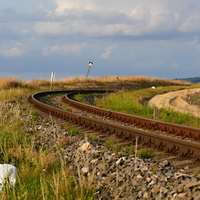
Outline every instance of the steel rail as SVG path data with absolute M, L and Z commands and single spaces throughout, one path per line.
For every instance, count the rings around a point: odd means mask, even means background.
M 127 114 L 100 108 L 93 106 L 84 104 L 71 99 L 71 97 L 77 93 L 73 92 L 66 95 L 62 98 L 63 102 L 64 102 L 78 109 L 95 114 L 97 115 L 106 117 L 110 119 L 126 123 L 136 127 L 148 130 L 158 131 L 179 136 L 182 138 L 188 138 L 194 140 L 200 140 L 200 129 L 198 128 L 180 125 L 179 124 L 169 123 L 157 120 L 155 120 L 138 116 L 134 115 L 131 115 Z
M 182 156 L 196 158 L 194 159 L 200 160 L 200 143 L 193 142 L 187 141 L 173 137 L 149 132 L 137 129 L 130 127 L 122 126 L 111 123 L 106 122 L 80 115 L 60 109 L 60 108 L 53 107 L 42 102 L 38 100 L 41 96 L 52 93 L 55 93 L 55 91 L 48 92 L 43 92 L 34 94 L 28 97 L 28 101 L 34 105 L 37 109 L 50 115 L 61 119 L 67 121 L 71 122 L 78 125 L 92 130 L 99 131 L 105 134 L 109 135 L 114 134 L 118 137 L 135 141 L 137 137 L 139 143 L 153 147 L 164 151 L 178 154 Z M 78 92 L 80 93 L 81 91 L 56 91 L 56 93 L 61 93 Z M 83 91 L 88 93 L 95 92 L 87 90 L 88 91 Z

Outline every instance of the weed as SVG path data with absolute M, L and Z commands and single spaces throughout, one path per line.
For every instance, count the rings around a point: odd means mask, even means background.
M 134 145 L 132 145 L 124 148 L 125 152 L 131 155 L 134 153 L 134 149 L 135 149 Z
M 194 174 L 194 176 L 198 176 L 200 172 L 200 169 L 195 169 Z
M 74 136 L 80 134 L 79 129 L 73 128 L 69 128 L 68 131 L 68 135 L 70 136 Z
M 32 111 L 31 114 L 32 115 L 31 124 L 35 124 L 35 123 L 37 120 L 39 116 L 40 115 L 38 111 Z
M 155 175 L 157 172 L 157 168 L 158 170 L 157 166 L 154 166 L 152 170 L 152 174 Z
M 59 199 L 81 199 L 85 200 L 93 198 L 94 191 L 92 186 L 92 182 L 84 182 L 81 186 L 76 180 L 77 175 L 75 170 L 72 170 L 67 167 L 60 153 L 59 143 L 52 146 L 46 147 L 46 140 L 40 140 L 38 149 L 36 146 L 36 134 L 32 134 L 27 137 L 26 132 L 26 128 L 38 118 L 39 114 L 38 112 L 21 108 L 19 104 L 15 103 L 13 104 L 4 102 L 0 104 L 0 146 L 0 162 L 14 164 L 17 168 L 18 174 L 16 187 L 9 189 L 5 189 L 1 194 L 1 199 L 46 199 L 50 200 Z M 80 130 L 71 128 L 69 132 L 71 135 L 78 134 Z M 29 116 L 30 114 L 34 117 L 23 120 L 25 115 Z
M 105 147 L 108 148 L 108 149 L 113 147 L 114 145 L 114 144 L 113 140 L 109 139 L 107 139 L 104 144 Z
M 112 149 L 112 152 L 115 153 L 123 152 L 124 151 L 123 148 L 122 148 L 118 145 L 114 145 Z
M 100 138 L 97 136 L 90 134 L 89 136 L 88 134 L 88 139 L 93 141 L 97 141 L 95 142 L 99 143 L 101 142 L 101 138 Z
M 145 149 L 141 149 L 139 150 L 138 151 L 137 156 L 143 159 L 153 158 L 154 156 L 154 151 L 153 150 Z

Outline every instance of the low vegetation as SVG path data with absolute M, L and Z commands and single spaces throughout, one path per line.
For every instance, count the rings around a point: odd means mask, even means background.
M 38 147 L 38 137 L 39 137 L 37 129 L 33 129 L 30 133 L 29 128 L 34 126 L 37 122 L 39 115 L 36 111 L 32 111 L 31 107 L 27 108 L 21 106 L 20 102 L 11 103 L 1 102 L 0 107 L 0 147 L 1 151 L 0 156 L 0 163 L 7 163 L 15 165 L 17 168 L 18 173 L 17 178 L 17 185 L 13 188 L 5 187 L 1 193 L 1 199 L 45 199 L 49 200 L 62 199 L 92 199 L 91 197 L 94 192 L 92 185 L 85 184 L 81 183 L 81 188 L 79 182 L 81 178 L 77 180 L 78 175 L 66 165 L 61 155 L 59 144 L 51 146 L 46 146 L 45 140 L 39 139 L 40 143 Z M 68 129 L 69 137 L 75 134 L 78 134 L 78 129 Z
M 147 106 L 147 102 L 154 96 L 158 94 L 162 94 L 170 91 L 174 91 L 189 88 L 199 87 L 199 85 L 192 85 L 190 86 L 172 86 L 158 87 L 155 89 L 149 88 L 138 90 L 131 91 L 127 92 L 121 91 L 117 92 L 107 95 L 103 98 L 96 98 L 95 105 L 96 105 L 103 108 L 121 112 L 153 119 L 154 117 L 154 108 L 151 108 Z M 159 120 L 184 125 L 196 127 L 200 127 L 200 119 L 195 117 L 191 114 L 183 114 L 172 110 L 160 109 L 159 114 Z
M 141 149 L 137 152 L 137 156 L 140 158 L 145 159 L 153 158 L 154 156 L 154 151 L 150 149 Z
M 67 166 L 62 157 L 60 151 L 61 145 L 50 147 L 46 147 L 41 139 L 39 148 L 36 144 L 38 140 L 38 131 L 33 128 L 31 133 L 26 130 L 30 126 L 34 126 L 37 122 L 39 115 L 38 111 L 33 111 L 29 104 L 25 105 L 27 96 L 33 93 L 51 89 L 55 90 L 79 88 L 96 88 L 107 87 L 109 83 L 114 85 L 119 84 L 115 89 L 117 92 L 102 98 L 95 98 L 95 103 L 102 107 L 115 110 L 152 118 L 153 110 L 147 107 L 146 103 L 148 99 L 157 94 L 179 89 L 194 87 L 198 87 L 187 82 L 157 79 L 153 77 L 100 77 L 87 79 L 79 77 L 69 78 L 62 80 L 55 81 L 51 87 L 51 82 L 47 80 L 35 80 L 23 82 L 16 78 L 6 77 L 0 79 L 0 147 L 1 151 L 0 156 L 0 163 L 9 163 L 15 165 L 18 170 L 17 183 L 16 187 L 12 188 L 6 187 L 1 193 L 1 199 L 4 200 L 10 199 L 14 200 L 32 199 L 45 200 L 66 199 L 70 200 L 79 199 L 84 200 L 93 199 L 94 190 L 92 182 L 88 181 L 79 175 L 80 166 L 77 162 L 77 169 L 71 169 Z M 178 119 L 182 124 L 187 122 L 193 124 L 190 118 L 191 116 L 184 115 L 180 117 L 180 113 L 171 112 L 161 109 L 159 118 L 162 120 L 174 121 Z M 134 155 L 135 147 L 122 148 L 117 145 L 113 145 L 112 141 L 106 141 L 105 146 L 112 148 L 113 152 L 124 151 Z M 142 158 L 148 158 L 153 156 L 153 153 L 145 150 L 139 150 L 137 155 Z M 133 88 L 137 88 L 137 90 L 126 92 L 121 89 L 127 83 L 131 83 Z M 79 134 L 79 130 L 71 127 L 68 131 L 70 137 Z M 156 90 L 151 89 L 150 85 L 156 85 Z M 120 91 L 116 88 L 121 84 Z M 139 90 L 140 86 L 147 89 Z M 193 118 L 193 122 L 200 120 Z M 163 86 L 170 85 L 167 87 Z

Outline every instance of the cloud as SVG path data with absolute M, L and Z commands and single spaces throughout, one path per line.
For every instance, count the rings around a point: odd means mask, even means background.
M 200 13 L 195 15 L 190 16 L 180 25 L 179 30 L 183 32 L 200 32 L 200 23 L 199 25 L 200 17 Z
M 109 1 L 105 0 L 100 0 L 102 1 L 96 0 L 67 0 L 69 1 L 63 0 L 54 0 L 54 1 L 57 5 L 56 12 L 60 14 L 63 14 L 66 10 L 71 9 L 77 9 L 92 10 L 99 11 L 97 10 L 111 11 L 116 10 L 123 13 L 128 13 L 126 14 L 131 15 L 135 7 L 140 7 L 142 6 L 149 7 L 152 11 L 164 9 L 165 1 L 163 0 L 154 0 L 149 2 L 148 0 L 126 0 L 122 1 L 110 0 Z
M 171 70 L 175 70 L 178 63 L 180 69 L 180 74 L 185 72 L 190 65 L 190 73 L 197 73 L 199 64 L 200 42 L 200 1 L 194 0 L 182 0 L 181 2 L 170 0 L 126 0 L 122 1 L 110 0 L 45 0 L 41 2 L 40 0 L 28 1 L 19 0 L 14 2 L 7 1 L 3 1 L 0 10 L 0 48 L 1 62 L 5 64 L 4 71 L 13 72 L 13 68 L 18 72 L 23 69 L 39 71 L 43 70 L 43 72 L 51 70 L 55 71 L 55 65 L 57 70 L 69 70 L 71 74 L 75 74 L 84 73 L 84 67 L 81 72 L 82 63 L 86 63 L 91 60 L 95 62 L 95 66 L 92 73 L 100 75 L 106 73 L 112 75 L 113 73 L 124 74 L 139 73 L 168 76 L 173 76 Z M 77 66 L 78 70 L 65 66 Z M 59 66 L 58 68 L 58 63 L 64 63 L 65 67 Z M 31 69 L 26 69 L 28 65 Z M 34 66 L 37 61 L 37 67 Z
M 107 24 L 105 25 L 93 23 L 89 23 L 86 21 L 81 21 L 81 19 L 78 23 L 76 20 L 71 20 L 67 21 L 63 22 L 37 22 L 33 28 L 38 34 L 45 36 L 51 36 L 49 35 L 56 36 L 60 36 L 58 35 L 65 36 L 69 36 L 80 35 L 86 37 L 104 37 L 120 35 L 137 35 L 138 31 L 133 28 L 132 26 L 124 24 Z
M 10 7 L 5 7 L 1 9 L 3 10 L 0 10 L 0 14 L 3 15 L 8 15 L 6 16 L 11 15 L 17 14 L 16 13 L 16 9 L 12 6 L 8 6 Z
M 101 58 L 106 59 L 108 59 L 110 56 L 113 50 L 114 49 L 115 49 L 117 45 L 115 44 L 108 46 L 105 50 L 105 52 L 101 54 Z
M 89 47 L 89 44 L 85 43 L 75 43 L 71 44 L 57 44 L 52 46 L 44 47 L 43 51 L 43 55 L 46 56 L 50 54 L 57 53 L 65 54 L 70 53 L 75 53 L 75 54 L 79 53 L 84 49 Z
M 18 57 L 23 55 L 25 51 L 24 52 L 23 46 L 24 48 L 24 44 L 20 43 L 16 43 L 15 46 L 11 47 L 8 47 L 10 46 L 5 44 L 0 46 L 1 50 L 0 49 L 0 54 L 4 57 Z
M 1 50 L 1 54 L 6 57 L 16 57 L 22 55 L 23 51 L 16 47 L 13 47 L 13 48 Z
M 133 36 L 139 36 L 147 34 L 154 34 L 168 32 L 191 32 L 191 25 L 193 30 L 199 30 L 200 26 L 198 23 L 198 16 L 191 24 L 189 18 L 182 13 L 180 9 L 175 10 L 165 3 L 157 1 L 151 3 L 143 4 L 147 1 L 134 1 L 126 0 L 127 4 L 123 2 L 114 2 L 114 0 L 107 2 L 101 1 L 101 3 L 96 0 L 82 0 L 81 2 L 78 0 L 71 0 L 67 1 L 61 0 L 54 0 L 57 4 L 57 9 L 55 9 L 55 13 L 52 12 L 51 17 L 49 21 L 37 21 L 32 29 L 38 34 L 44 36 L 60 36 L 58 35 L 67 36 L 80 35 L 86 37 Z

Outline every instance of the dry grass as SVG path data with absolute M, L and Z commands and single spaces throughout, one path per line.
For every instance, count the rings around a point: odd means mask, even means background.
M 41 86 L 50 85 L 50 81 L 48 80 L 39 79 L 35 79 L 28 81 L 27 81 L 23 83 L 31 87 L 36 87 Z
M 165 79 L 159 79 L 155 77 L 149 76 L 118 76 L 120 77 L 114 76 L 103 76 L 97 77 L 91 78 L 93 77 L 87 78 L 83 77 L 79 76 L 81 77 L 69 77 L 51 82 L 50 80 L 39 79 L 35 79 L 28 81 L 24 81 L 24 82 L 15 77 L 4 77 L 0 78 L 0 90 L 17 89 L 26 89 L 47 90 L 52 90 L 50 89 L 59 90 L 68 88 L 70 86 L 76 86 L 80 87 L 84 85 L 89 87 L 89 83 L 95 85 L 110 83 L 115 83 L 113 84 L 120 83 L 128 82 L 137 83 L 145 83 L 149 82 L 153 84 L 159 83 L 168 84 L 187 85 L 191 85 L 191 83 L 186 81 L 177 80 Z
M 3 77 L 1 78 L 0 79 L 0 89 L 3 89 L 16 88 L 20 86 L 22 86 L 22 82 L 16 77 Z
M 141 82 L 144 81 L 153 82 L 157 81 L 170 83 L 181 84 L 191 84 L 190 82 L 179 80 L 165 79 L 161 79 L 151 76 L 99 76 L 101 77 L 97 77 L 91 78 L 91 77 L 86 79 L 85 77 L 69 77 L 59 81 L 61 82 L 72 83 L 89 82 L 93 81 L 94 82 L 108 82 L 125 81 Z

